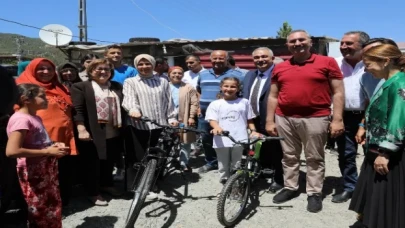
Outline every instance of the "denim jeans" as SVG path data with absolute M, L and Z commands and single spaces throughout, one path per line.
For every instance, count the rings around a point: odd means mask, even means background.
M 208 121 L 206 121 L 203 117 L 199 117 L 198 122 L 198 129 L 206 132 L 207 133 L 202 135 L 202 141 L 205 157 L 206 165 L 214 167 L 217 167 L 217 159 L 215 150 L 213 148 L 213 136 L 210 132 L 212 129 Z
M 191 149 L 191 143 L 183 143 L 181 144 L 180 157 L 180 161 L 182 166 L 184 166 L 188 165 L 189 158 Z
M 345 132 L 337 138 L 336 142 L 337 142 L 339 157 L 339 167 L 343 178 L 344 184 L 344 191 L 353 192 L 356 184 L 358 176 L 356 164 L 356 158 L 358 145 L 355 139 L 356 134 L 358 129 L 358 125 L 362 118 L 362 114 L 355 114 L 345 111 L 343 120 L 345 127 Z

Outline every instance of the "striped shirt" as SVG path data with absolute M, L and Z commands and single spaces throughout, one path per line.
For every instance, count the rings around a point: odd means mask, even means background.
M 168 125 L 168 122 L 175 122 L 176 112 L 171 95 L 171 90 L 168 82 L 166 79 L 155 76 L 151 78 L 144 78 L 138 75 L 137 77 L 129 78 L 123 82 L 123 93 L 124 97 L 122 106 L 128 113 L 135 112 L 141 113 L 143 117 L 147 117 L 150 119 L 155 120 L 162 125 Z M 145 123 L 129 117 L 131 125 L 140 130 L 150 130 L 160 128 L 155 125 L 150 123 Z
M 235 77 L 239 78 L 240 82 L 243 83 L 243 77 L 242 72 L 231 69 L 229 69 L 220 75 L 216 75 L 212 68 L 201 72 L 198 80 L 197 87 L 198 90 L 201 91 L 200 104 L 201 114 L 204 116 L 208 106 L 211 102 L 217 99 L 217 95 L 220 91 L 220 84 L 221 80 L 227 77 Z

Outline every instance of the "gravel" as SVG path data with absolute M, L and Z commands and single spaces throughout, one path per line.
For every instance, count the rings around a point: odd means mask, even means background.
M 259 227 L 274 228 L 299 228 L 303 227 L 314 228 L 334 228 L 351 227 L 356 221 L 354 212 L 348 210 L 349 201 L 345 203 L 337 204 L 331 202 L 332 195 L 336 190 L 341 190 L 341 184 L 340 173 L 336 154 L 326 153 L 326 176 L 323 190 L 325 197 L 323 201 L 323 210 L 317 214 L 306 212 L 307 198 L 305 191 L 305 175 L 306 169 L 303 155 L 301 158 L 302 162 L 300 184 L 300 196 L 279 206 L 272 203 L 273 194 L 266 192 L 266 185 L 264 180 L 257 185 L 259 197 L 248 205 L 246 216 L 236 227 L 241 228 Z M 216 196 L 221 190 L 222 186 L 218 181 L 218 173 L 214 171 L 201 175 L 197 174 L 195 169 L 193 173 L 188 175 L 188 197 L 183 197 L 185 189 L 184 181 L 179 173 L 174 173 L 159 185 L 163 189 L 157 200 L 147 200 L 135 226 L 145 228 L 149 227 L 200 228 L 211 228 L 222 227 L 216 217 L 216 207 L 217 201 Z M 83 195 L 80 189 L 76 189 L 76 196 L 72 199 L 71 203 L 64 211 L 63 227 L 68 228 L 78 227 L 83 228 L 102 228 L 123 227 L 131 201 L 131 196 L 115 199 L 107 198 L 110 206 L 104 207 L 92 207 Z M 200 167 L 203 163 L 203 157 L 191 160 L 193 167 Z M 364 156 L 360 146 L 357 162 L 359 168 Z

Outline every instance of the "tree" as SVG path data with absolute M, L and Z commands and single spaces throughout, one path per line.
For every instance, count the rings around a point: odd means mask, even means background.
M 278 32 L 277 30 L 277 36 L 275 37 L 280 38 L 287 38 L 288 34 L 292 31 L 292 27 L 290 26 L 288 22 L 284 22 L 282 26 L 282 28 L 281 26 Z

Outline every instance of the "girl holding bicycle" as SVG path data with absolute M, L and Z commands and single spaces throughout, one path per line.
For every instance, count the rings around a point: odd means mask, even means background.
M 208 107 L 206 114 L 206 120 L 210 122 L 210 124 L 213 129 L 210 133 L 214 134 L 213 146 L 216 150 L 218 161 L 218 168 L 220 176 L 220 183 L 224 184 L 230 176 L 237 162 L 241 160 L 243 149 L 241 146 L 235 146 L 233 142 L 229 139 L 221 136 L 222 132 L 226 130 L 235 140 L 239 141 L 248 140 L 247 126 L 251 131 L 251 137 L 260 137 L 260 134 L 257 133 L 254 125 L 253 120 L 256 117 L 248 100 L 237 96 L 240 90 L 241 84 L 240 80 L 235 77 L 226 77 L 220 83 L 221 98 L 211 103 Z

